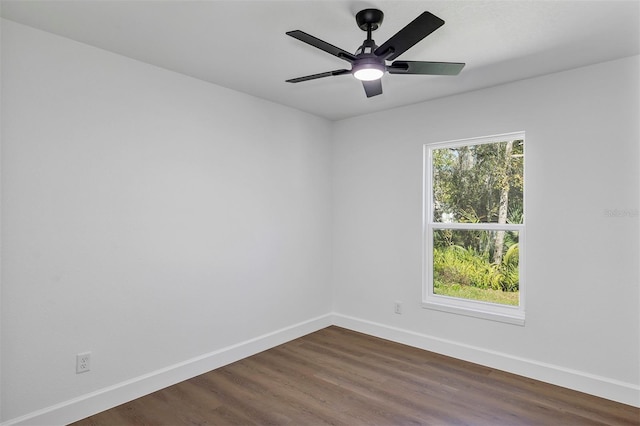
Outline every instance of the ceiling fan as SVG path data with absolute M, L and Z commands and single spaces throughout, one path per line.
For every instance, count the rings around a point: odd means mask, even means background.
M 356 79 L 361 80 L 367 97 L 371 97 L 382 94 L 381 78 L 386 70 L 390 74 L 428 75 L 457 75 L 465 65 L 464 63 L 412 61 L 394 61 L 388 66 L 385 61 L 392 61 L 427 36 L 443 25 L 444 21 L 429 12 L 424 12 L 380 46 L 376 45 L 370 34 L 381 25 L 384 16 L 383 12 L 377 9 L 364 9 L 356 14 L 356 22 L 360 29 L 367 32 L 367 38 L 354 54 L 348 52 L 304 32 L 299 30 L 290 31 L 285 34 L 351 63 L 351 69 L 342 69 L 285 80 L 290 83 L 296 83 L 325 77 L 352 74 Z

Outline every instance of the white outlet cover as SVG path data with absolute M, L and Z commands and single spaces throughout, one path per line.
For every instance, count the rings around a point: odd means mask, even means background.
M 80 353 L 76 355 L 76 372 L 77 374 L 86 372 L 90 371 L 90 362 L 91 352 L 86 352 L 84 353 Z

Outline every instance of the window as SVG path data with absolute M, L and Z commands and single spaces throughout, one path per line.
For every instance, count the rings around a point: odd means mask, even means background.
M 525 241 L 524 206 L 524 132 L 424 145 L 424 160 L 423 237 L 424 241 L 423 306 L 427 308 L 524 325 L 524 265 Z

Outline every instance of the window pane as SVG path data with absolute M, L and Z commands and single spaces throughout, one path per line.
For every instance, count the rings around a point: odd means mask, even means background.
M 433 221 L 447 223 L 502 223 L 523 224 L 523 180 L 524 146 L 523 140 L 513 140 L 500 142 L 447 148 L 432 149 L 433 202 Z
M 433 229 L 433 290 L 434 294 L 515 306 L 519 305 L 519 233 L 514 231 Z

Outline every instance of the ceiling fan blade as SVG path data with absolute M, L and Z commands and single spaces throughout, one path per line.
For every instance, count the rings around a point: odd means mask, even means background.
M 344 50 L 330 44 L 324 41 L 306 33 L 302 31 L 298 30 L 286 32 L 286 34 L 310 45 L 351 63 L 352 63 L 356 60 L 356 56 Z
M 383 57 L 387 60 L 393 60 L 444 24 L 444 21 L 431 13 L 425 11 L 419 16 L 398 32 L 374 51 L 375 55 L 379 57 Z
M 466 63 L 436 62 L 412 61 L 396 61 L 387 67 L 387 71 L 391 74 L 409 74 L 432 75 L 458 75 Z
M 346 74 L 350 74 L 351 72 L 350 70 L 342 69 L 341 70 L 337 70 L 321 73 L 300 77 L 287 80 L 285 82 L 293 83 L 297 83 L 311 80 L 326 77 L 341 75 Z
M 368 98 L 382 94 L 382 88 L 381 79 L 376 79 L 378 80 L 368 81 L 362 81 L 363 85 L 366 95 Z

